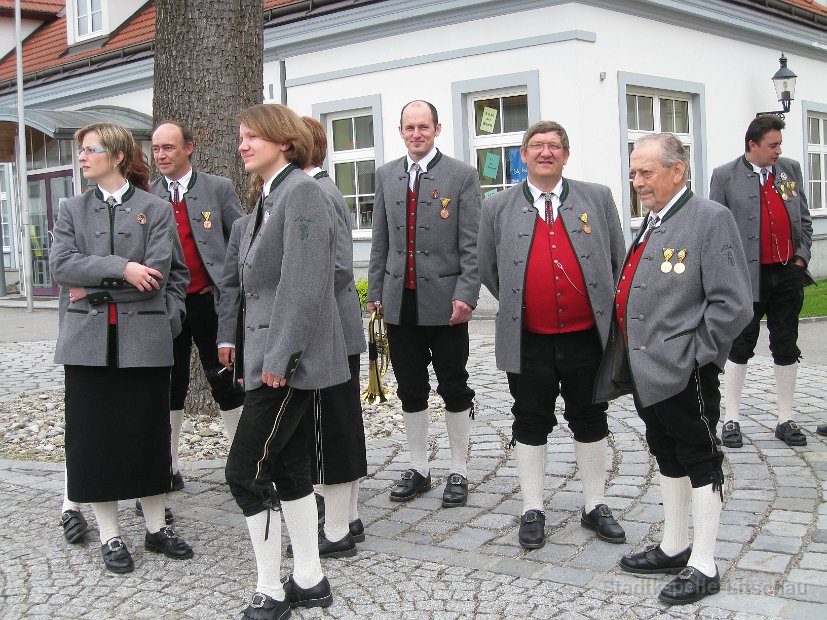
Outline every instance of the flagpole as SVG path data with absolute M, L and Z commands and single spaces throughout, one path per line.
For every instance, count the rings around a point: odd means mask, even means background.
M 25 291 L 27 311 L 32 312 L 34 308 L 33 303 L 32 276 L 33 278 L 31 238 L 29 216 L 25 132 L 23 79 L 22 48 L 21 6 L 20 0 L 15 0 L 15 27 L 16 49 L 17 92 L 18 126 L 17 168 L 22 232 L 22 252 L 23 266 L 20 280 Z

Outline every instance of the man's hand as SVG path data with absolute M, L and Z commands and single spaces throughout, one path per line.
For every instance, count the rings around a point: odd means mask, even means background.
M 262 375 L 262 381 L 270 387 L 274 388 L 278 388 L 282 387 L 286 385 L 286 378 L 271 374 L 263 370 Z
M 157 280 L 163 279 L 163 274 L 159 271 L 136 262 L 128 262 L 123 273 L 124 279 L 138 290 L 142 292 L 147 292 L 153 289 L 160 290 L 160 285 Z
M 231 347 L 222 347 L 218 349 L 218 357 L 219 361 L 225 368 L 230 369 L 234 366 L 235 348 Z
M 449 324 L 452 326 L 467 322 L 472 317 L 473 308 L 461 300 L 452 300 L 452 314 L 449 320 Z
M 373 312 L 378 311 L 379 316 L 383 316 L 383 307 L 381 303 L 376 304 L 378 303 L 370 301 L 367 304 L 367 312 L 369 316 L 373 314 Z
M 73 287 L 69 289 L 69 299 L 70 303 L 74 303 L 84 299 L 87 295 L 85 288 L 81 287 Z
M 802 258 L 798 256 L 797 255 L 794 259 L 794 263 L 803 269 L 807 269 L 807 264 L 805 260 Z

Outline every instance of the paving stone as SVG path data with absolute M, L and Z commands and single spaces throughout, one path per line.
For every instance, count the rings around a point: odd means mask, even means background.
M 784 572 L 792 559 L 791 555 L 782 554 L 763 551 L 751 550 L 744 555 L 738 562 L 739 569 L 775 573 L 784 573 Z

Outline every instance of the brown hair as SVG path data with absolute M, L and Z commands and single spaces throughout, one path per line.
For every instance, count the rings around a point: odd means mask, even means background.
M 136 143 L 134 148 L 132 161 L 127 170 L 125 176 L 135 187 L 144 191 L 149 191 L 149 182 L 151 174 L 151 170 L 147 156 L 141 148 L 139 144 Z
M 177 121 L 168 119 L 158 122 L 153 129 L 153 133 L 163 125 L 168 124 L 178 127 L 181 132 L 184 145 L 191 144 L 193 147 L 193 153 L 195 148 L 195 144 L 192 131 L 185 125 Z M 189 157 L 191 157 L 191 153 Z
M 317 119 L 303 115 L 302 119 L 310 133 L 313 140 L 313 147 L 309 162 L 315 166 L 322 167 L 327 154 L 327 139 L 323 125 Z
M 765 135 L 771 131 L 775 130 L 782 131 L 785 127 L 785 121 L 776 115 L 766 114 L 758 116 L 751 121 L 745 134 L 745 154 L 750 152 L 749 142 L 752 141 L 759 144 Z
M 276 143 L 289 143 L 290 147 L 284 152 L 286 159 L 303 169 L 307 166 L 313 147 L 313 139 L 310 132 L 297 114 L 286 106 L 279 104 L 257 104 L 240 112 L 237 117 L 238 122 L 250 127 L 262 138 L 268 141 Z M 250 196 L 257 199 L 264 181 L 259 175 L 255 174 L 251 178 Z
M 101 122 L 88 125 L 76 131 L 74 138 L 80 146 L 85 135 L 93 131 L 97 133 L 102 147 L 106 149 L 109 160 L 113 163 L 118 154 L 123 154 L 123 160 L 116 166 L 119 173 L 125 177 L 134 156 L 135 142 L 131 132 L 122 126 L 112 123 Z
M 528 128 L 524 134 L 521 146 L 526 149 L 529 141 L 534 135 L 548 133 L 558 133 L 564 150 L 569 152 L 570 148 L 569 139 L 566 130 L 558 123 L 554 121 L 539 121 Z

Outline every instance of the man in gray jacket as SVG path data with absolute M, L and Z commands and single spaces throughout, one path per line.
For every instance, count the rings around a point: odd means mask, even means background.
M 749 321 L 751 300 L 746 262 L 733 215 L 719 204 L 695 196 L 687 187 L 688 152 L 673 134 L 650 134 L 638 140 L 630 158 L 631 179 L 644 207 L 650 211 L 648 221 L 627 253 L 617 286 L 612 331 L 599 372 L 594 399 L 601 401 L 632 392 L 639 416 L 645 422 L 647 443 L 658 464 L 665 519 L 661 543 L 620 559 L 621 569 L 635 573 L 678 573 L 678 577 L 664 587 L 659 598 L 669 604 L 691 603 L 720 590 L 720 578 L 713 558 L 723 497 L 722 455 L 715 432 L 720 413 L 719 376 L 734 338 Z M 688 517 L 691 499 L 694 537 L 692 548 L 688 540 Z
M 229 179 L 195 171 L 191 165 L 190 158 L 195 148 L 192 134 L 188 128 L 174 121 L 164 121 L 153 132 L 152 147 L 155 163 L 163 175 L 150 186 L 152 193 L 169 201 L 174 211 L 178 234 L 190 276 L 186 299 L 186 315 L 181 332 L 174 340 L 174 364 L 171 375 L 170 414 L 174 476 L 172 490 L 180 490 L 184 485 L 178 462 L 178 450 L 190 375 L 190 357 L 192 342 L 197 346 L 202 366 L 213 396 L 219 406 L 227 437 L 231 443 L 240 417 L 244 396 L 243 390 L 232 380 L 232 373 L 223 370 L 218 358 L 216 336 L 218 327 L 217 308 L 221 294 L 220 287 L 224 272 L 224 259 L 233 222 L 242 215 L 239 200 Z
M 616 206 L 608 187 L 563 178 L 563 169 L 569 158 L 569 138 L 564 128 L 554 121 L 541 121 L 527 128 L 519 151 L 529 173 L 526 181 L 485 199 L 477 245 L 480 279 L 500 302 L 496 328 L 496 365 L 507 372 L 510 390 L 514 399 L 512 432 L 524 502 L 518 540 L 523 548 L 532 549 L 545 545 L 543 497 L 548 436 L 557 423 L 554 411 L 557 396 L 563 394 L 565 415 L 574 436 L 575 455 L 585 497 L 580 523 L 608 542 L 624 543 L 626 533 L 613 517 L 604 497 L 608 446 L 607 402 L 593 402 L 595 379 L 611 324 L 614 283 L 622 263 L 625 245 Z
M 477 302 L 480 285 L 477 270 L 476 245 L 481 198 L 478 175 L 473 167 L 442 154 L 433 143 L 441 130 L 435 106 L 423 101 L 412 101 L 402 108 L 399 131 L 409 153 L 377 169 L 371 253 L 369 271 L 368 312 L 380 309 L 387 323 L 390 354 L 402 407 L 411 463 L 389 495 L 392 501 L 409 501 L 432 486 L 428 460 L 428 366 L 431 361 L 438 381 L 437 391 L 445 403 L 448 435 L 451 449 L 451 469 L 443 496 L 443 507 L 465 506 L 468 492 L 467 457 L 474 392 L 468 387 L 466 365 L 469 353 L 468 321 Z
M 790 446 L 806 445 L 806 438 L 792 418 L 797 370 L 801 352 L 797 345 L 799 315 L 803 302 L 803 287 L 813 282 L 806 271 L 812 240 L 812 223 L 804 190 L 801 169 L 796 161 L 780 157 L 784 121 L 775 115 L 762 115 L 752 120 L 745 135 L 745 154 L 713 171 L 709 198 L 724 205 L 733 213 L 747 257 L 752 293 L 753 319 L 734 342 L 725 369 L 725 401 L 726 415 L 722 430 L 723 446 L 738 449 L 744 445 L 739 422 L 742 390 L 745 382 L 748 360 L 753 357 L 760 329 L 760 321 L 766 314 L 777 389 L 778 415 L 775 436 Z

